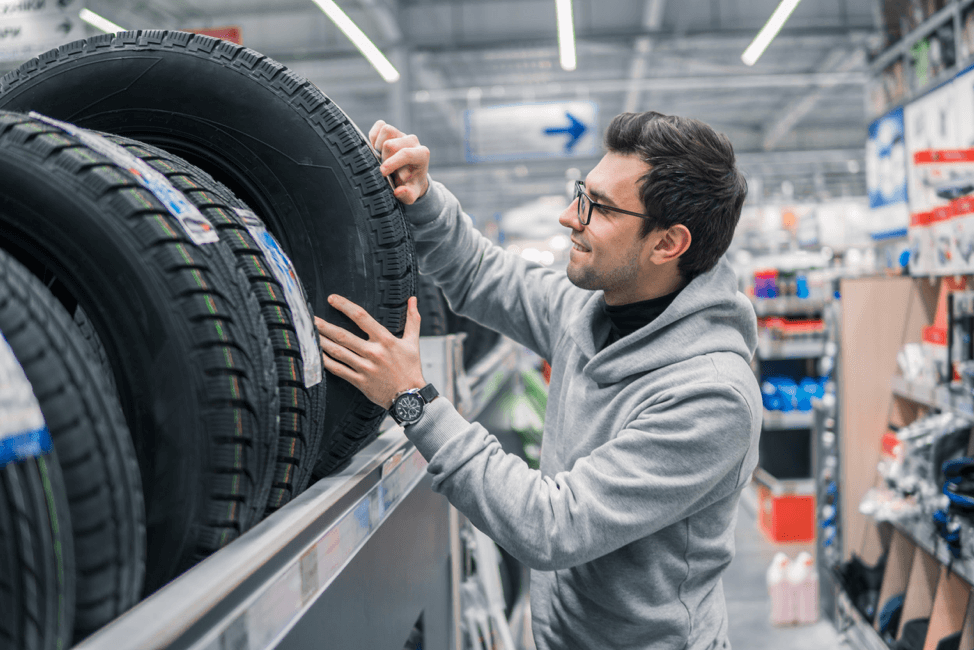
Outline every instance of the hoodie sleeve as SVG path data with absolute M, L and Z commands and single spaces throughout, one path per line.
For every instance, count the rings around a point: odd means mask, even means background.
M 500 333 L 522 344 L 544 358 L 549 358 L 561 326 L 557 321 L 560 314 L 576 313 L 566 307 L 566 301 L 585 298 L 587 293 L 575 287 L 565 275 L 526 260 L 495 245 L 475 229 L 471 218 L 463 212 L 457 199 L 440 183 L 431 181 L 429 190 L 420 200 L 404 209 L 412 228 L 420 272 L 431 276 L 443 292 L 452 310 Z
M 658 531 L 731 494 L 746 481 L 740 471 L 752 439 L 752 416 L 744 397 L 728 384 L 693 384 L 672 392 L 645 409 L 626 429 L 563 472 L 548 478 L 515 456 L 504 452 L 496 439 L 480 424 L 466 422 L 446 399 L 430 403 L 430 417 L 406 429 L 406 434 L 430 462 L 428 470 L 433 476 L 433 486 L 477 526 L 526 565 L 537 570 L 558 570 L 583 564 Z

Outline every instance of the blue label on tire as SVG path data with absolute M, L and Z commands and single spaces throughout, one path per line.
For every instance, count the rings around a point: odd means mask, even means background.
M 21 366 L 2 334 L 0 334 L 0 469 L 11 462 L 39 456 L 50 451 L 52 442 L 47 426 L 32 387 Z
M 241 218 L 268 262 L 272 273 L 282 287 L 286 301 L 291 310 L 292 318 L 297 334 L 303 362 L 305 387 L 310 387 L 321 382 L 323 371 L 321 357 L 313 317 L 308 308 L 307 301 L 295 270 L 291 261 L 257 215 L 249 209 L 235 208 L 235 212 Z

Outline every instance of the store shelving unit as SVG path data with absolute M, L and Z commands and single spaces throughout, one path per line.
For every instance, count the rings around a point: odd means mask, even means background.
M 844 560 L 856 553 L 868 566 L 885 557 L 885 568 L 877 607 L 882 607 L 894 594 L 905 594 L 899 634 L 905 621 L 918 618 L 931 619 L 927 644 L 962 629 L 962 648 L 974 645 L 974 600 L 971 586 L 974 579 L 974 528 L 961 520 L 962 557 L 954 559 L 945 542 L 937 535 L 930 512 L 909 513 L 894 521 L 881 521 L 861 513 L 858 506 L 869 489 L 886 485 L 877 468 L 882 447 L 881 439 L 889 426 L 901 427 L 932 410 L 948 410 L 973 420 L 970 397 L 955 388 L 911 383 L 896 375 L 896 356 L 904 344 L 919 343 L 921 332 L 935 317 L 940 281 L 902 277 L 873 277 L 842 280 L 842 316 L 841 320 L 842 362 L 839 432 L 839 510 Z M 834 579 L 838 628 L 843 629 L 856 648 L 879 648 L 876 627 L 864 620 Z M 836 570 L 832 560 L 822 570 Z
M 252 650 L 319 647 L 325 639 L 331 648 L 401 647 L 417 620 L 423 618 L 424 649 L 459 649 L 460 517 L 444 498 L 432 491 L 425 461 L 390 417 L 386 419 L 376 440 L 355 456 L 347 469 L 314 483 L 301 495 L 223 549 L 196 565 L 77 646 L 81 650 L 188 648 L 203 650 Z M 421 338 L 424 374 L 469 419 L 474 420 L 494 395 L 505 388 L 518 364 L 522 348 L 506 338 L 466 374 L 457 363 L 460 335 Z
M 786 430 L 809 429 L 813 428 L 814 415 L 812 411 L 795 411 L 785 412 L 764 410 L 764 425 L 767 430 L 781 431 Z
M 837 611 L 843 623 L 842 630 L 851 643 L 853 648 L 864 650 L 889 650 L 889 646 L 883 641 L 879 634 L 872 626 L 859 612 L 853 605 L 845 591 L 839 590 L 836 600 Z M 834 580 L 838 585 L 838 578 Z
M 824 301 L 819 299 L 804 299 L 793 296 L 786 296 L 769 299 L 751 299 L 757 317 L 775 316 L 804 315 L 820 313 L 825 305 Z
M 813 425 L 813 411 L 776 411 L 764 410 L 761 448 L 768 459 L 779 458 L 783 455 L 806 459 L 803 475 L 776 476 L 775 468 L 763 467 L 765 471 L 764 479 L 772 493 L 799 495 L 813 494 L 810 487 L 804 491 L 790 492 L 784 488 L 784 484 L 775 485 L 773 481 L 810 478 L 810 460 L 811 456 L 809 438 L 801 432 L 810 432 Z M 781 361 L 802 361 L 813 363 L 826 353 L 826 341 L 822 336 L 782 337 L 775 336 L 770 330 L 759 328 L 757 348 L 755 358 L 755 371 L 760 379 L 763 364 Z M 805 318 L 822 313 L 825 304 L 823 300 L 803 299 L 791 296 L 768 299 L 757 299 L 752 301 L 758 317 L 775 316 Z M 801 449 L 796 450 L 794 445 L 799 445 Z
M 969 392 L 955 387 L 941 385 L 937 386 L 909 381 L 899 376 L 893 376 L 890 382 L 892 393 L 897 396 L 927 407 L 945 411 L 950 411 L 960 416 L 974 420 L 974 400 Z
M 870 117 L 877 117 L 898 106 L 908 102 L 951 79 L 958 73 L 974 63 L 974 51 L 968 51 L 962 41 L 965 17 L 974 5 L 974 0 L 957 0 L 949 3 L 873 59 L 869 65 L 873 79 L 871 93 L 879 92 L 883 84 L 894 85 L 888 77 L 895 76 L 894 69 L 898 67 L 903 82 L 898 91 L 887 95 L 884 102 L 872 101 L 869 110 Z M 914 51 L 918 44 L 929 38 L 946 24 L 953 29 L 953 48 L 955 55 L 954 63 L 933 75 L 928 76 L 921 84 L 915 70 Z
M 814 339 L 799 341 L 785 341 L 775 340 L 763 333 L 759 333 L 758 354 L 762 359 L 769 360 L 816 358 L 824 356 L 826 352 L 826 342 L 821 339 Z

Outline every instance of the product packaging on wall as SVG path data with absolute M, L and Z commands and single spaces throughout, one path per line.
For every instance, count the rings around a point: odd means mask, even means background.
M 872 216 L 871 233 L 884 233 L 906 229 L 909 224 L 909 208 L 907 198 L 907 181 L 906 150 L 904 136 L 904 112 L 901 106 L 872 123 L 869 128 L 869 135 L 866 146 L 866 182 Z
M 974 71 L 967 70 L 950 83 L 945 84 L 906 106 L 904 113 L 909 185 L 911 269 L 913 275 L 948 275 L 974 272 L 974 202 L 970 196 L 974 190 L 974 125 L 964 116 L 970 116 L 974 110 Z

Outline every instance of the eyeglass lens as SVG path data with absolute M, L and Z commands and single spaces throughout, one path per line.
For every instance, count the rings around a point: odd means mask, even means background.
M 577 214 L 582 225 L 587 225 L 589 214 L 589 202 L 587 196 L 583 193 L 581 184 L 576 182 Z

